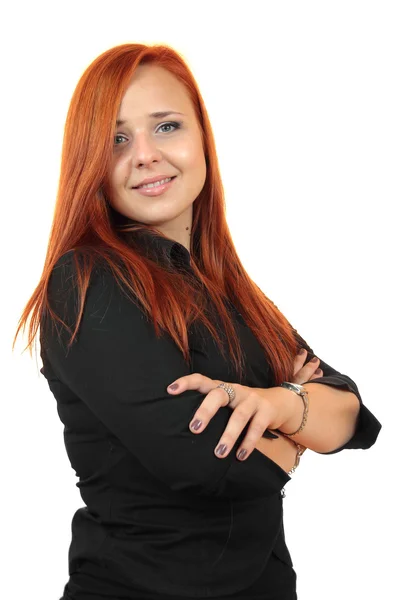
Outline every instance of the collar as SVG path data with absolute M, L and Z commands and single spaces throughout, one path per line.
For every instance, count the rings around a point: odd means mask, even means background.
M 136 231 L 124 231 L 126 226 L 138 224 L 136 222 L 118 212 L 110 206 L 111 218 L 114 224 L 124 237 L 129 237 L 141 247 L 147 255 L 156 256 L 156 258 L 166 259 L 168 263 L 177 266 L 183 265 L 190 268 L 190 253 L 185 246 L 174 240 L 169 238 L 165 238 L 151 231 L 145 229 L 141 229 Z
M 147 252 L 150 252 L 158 257 L 166 259 L 169 263 L 177 265 L 184 263 L 183 264 L 190 267 L 190 254 L 186 247 L 173 239 L 165 238 L 160 235 L 155 234 L 146 230 L 140 230 L 132 233 L 133 238 L 138 241 L 143 249 Z

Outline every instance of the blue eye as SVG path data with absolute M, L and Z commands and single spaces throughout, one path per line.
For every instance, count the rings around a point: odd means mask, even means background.
M 168 122 L 160 125 L 159 128 L 160 129 L 164 127 L 173 127 L 175 128 L 171 131 L 166 131 L 163 133 L 171 133 L 176 130 L 180 129 L 182 124 L 179 122 Z M 118 134 L 114 136 L 114 141 L 118 138 L 123 138 L 127 141 L 127 137 L 121 134 Z M 122 145 L 119 143 L 115 143 L 115 145 Z
M 167 126 L 171 126 L 172 125 L 175 129 L 176 130 L 180 128 L 181 127 L 181 123 L 177 122 L 169 122 L 161 125 L 160 128 Z M 170 131 L 165 132 L 168 133 L 170 133 Z
M 116 138 L 122 138 L 126 137 L 120 134 L 118 134 L 114 136 L 114 140 L 116 140 Z M 117 145 L 121 145 L 119 144 L 114 144 Z

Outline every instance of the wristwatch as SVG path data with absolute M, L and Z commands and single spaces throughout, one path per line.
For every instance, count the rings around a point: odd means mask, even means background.
M 302 422 L 299 428 L 294 432 L 290 434 L 285 433 L 281 431 L 282 434 L 290 439 L 290 437 L 298 433 L 303 429 L 305 425 L 307 420 L 308 410 L 308 390 L 302 385 L 289 382 L 282 382 L 280 386 L 290 390 L 301 396 L 304 405 L 304 409 Z M 292 475 L 298 466 L 300 461 L 300 458 L 305 451 L 306 447 L 298 443 L 293 440 L 290 440 L 295 444 L 297 448 L 297 452 L 294 465 L 287 475 Z M 285 494 L 282 495 L 285 497 Z
M 287 433 L 281 432 L 288 437 L 290 437 L 302 431 L 306 423 L 308 414 L 308 390 L 302 385 L 284 381 L 280 385 L 280 386 L 290 390 L 300 396 L 303 402 L 304 406 L 303 418 L 300 427 L 296 431 L 291 433 Z
M 289 382 L 284 382 L 279 385 L 296 393 L 301 396 L 302 396 L 307 393 L 308 393 L 306 389 L 303 385 Z

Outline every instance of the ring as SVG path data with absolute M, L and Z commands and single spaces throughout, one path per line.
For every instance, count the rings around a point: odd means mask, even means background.
M 236 394 L 233 388 L 229 385 L 225 383 L 222 383 L 218 385 L 216 389 L 221 387 L 222 388 L 228 393 L 229 399 L 228 405 L 235 399 L 236 395 Z

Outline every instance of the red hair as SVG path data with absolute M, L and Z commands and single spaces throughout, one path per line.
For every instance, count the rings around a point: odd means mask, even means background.
M 59 183 L 52 225 L 42 275 L 20 318 L 13 345 L 23 325 L 24 331 L 30 314 L 28 347 L 32 357 L 32 346 L 43 316 L 48 313 L 53 320 L 62 322 L 50 307 L 47 295 L 48 283 L 54 266 L 62 255 L 73 248 L 77 275 L 76 282 L 80 299 L 78 319 L 70 343 L 76 336 L 82 316 L 90 275 L 96 260 L 105 260 L 119 283 L 128 287 L 151 317 L 158 334 L 159 326 L 170 334 L 188 361 L 189 357 L 187 326 L 195 317 L 206 325 L 224 354 L 218 330 L 208 318 L 202 302 L 197 297 L 194 279 L 161 267 L 140 253 L 116 226 L 112 216 L 114 212 L 107 199 L 107 177 L 113 153 L 115 123 L 123 96 L 138 65 L 153 64 L 167 69 L 184 85 L 191 99 L 201 130 L 207 169 L 205 185 L 194 203 L 191 239 L 191 262 L 194 274 L 208 292 L 227 337 L 230 356 L 241 381 L 244 359 L 232 318 L 224 302 L 227 298 L 235 305 L 261 345 L 275 377 L 275 385 L 292 378 L 294 357 L 300 344 L 296 337 L 297 333 L 278 309 L 263 293 L 247 274 L 236 252 L 226 220 L 224 193 L 212 129 L 203 100 L 192 73 L 182 57 L 173 49 L 164 45 L 123 44 L 105 51 L 92 62 L 80 78 L 72 98 L 65 123 Z M 132 229 L 144 229 L 163 236 L 157 229 L 131 220 Z M 84 259 L 81 265 L 77 254 Z

